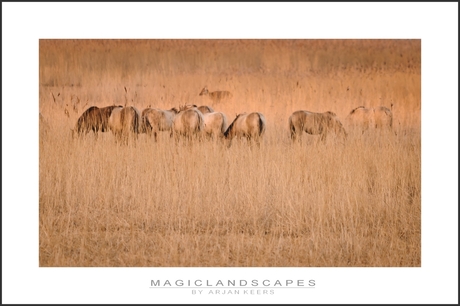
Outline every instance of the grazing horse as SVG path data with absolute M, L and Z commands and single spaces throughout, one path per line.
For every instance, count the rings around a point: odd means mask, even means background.
M 113 109 L 108 121 L 109 128 L 115 136 L 117 141 L 122 141 L 126 144 L 130 135 L 136 139 L 140 130 L 140 113 L 135 107 L 129 106 L 127 107 L 117 107 Z
M 303 132 L 313 135 L 320 135 L 320 139 L 324 141 L 329 133 L 332 132 L 336 134 L 341 135 L 345 138 L 348 136 L 342 124 L 333 112 L 316 113 L 303 110 L 297 110 L 289 117 L 288 121 L 291 138 L 294 141 L 298 140 L 301 141 L 301 136 Z
M 254 140 L 259 147 L 261 139 L 264 134 L 266 127 L 266 122 L 265 118 L 263 114 L 258 112 L 253 112 L 248 114 L 244 113 L 238 114 L 231 124 L 229 126 L 225 132 L 224 137 L 230 141 L 228 145 L 230 148 L 232 139 L 236 136 L 239 140 L 244 137 L 249 141 Z
M 102 116 L 99 108 L 95 106 L 91 106 L 86 110 L 83 113 L 78 119 L 75 125 L 74 129 L 71 129 L 72 133 L 72 139 L 76 136 L 85 135 L 91 131 L 93 131 L 97 136 L 97 132 L 102 128 Z
M 200 138 L 202 132 L 204 128 L 204 122 L 202 113 L 194 106 L 185 106 L 180 108 L 179 112 L 175 116 L 173 122 L 173 134 L 177 141 L 181 135 L 188 139 L 196 138 Z
M 230 99 L 234 96 L 233 95 L 231 92 L 227 91 L 219 91 L 209 92 L 206 86 L 202 89 L 202 90 L 199 95 L 202 96 L 208 96 L 214 103 L 218 103 L 223 100 Z
M 78 119 L 74 129 L 72 129 L 72 136 L 84 134 L 86 135 L 90 130 L 97 134 L 98 131 L 104 132 L 108 131 L 108 120 L 111 114 L 113 109 L 122 106 L 116 106 L 111 106 L 100 108 L 93 106 L 89 107 Z
M 220 112 L 211 112 L 209 113 L 205 113 L 203 114 L 204 124 L 204 132 L 207 137 L 215 139 L 216 138 L 222 138 L 227 128 L 227 120 L 226 115 Z
M 371 128 L 380 129 L 391 129 L 393 122 L 393 116 L 391 110 L 383 106 L 381 106 L 374 108 L 367 108 L 363 106 L 359 106 L 351 111 L 346 118 L 346 124 L 351 128 L 357 128 L 361 129 L 362 133 Z
M 174 118 L 179 111 L 175 108 L 168 110 L 164 110 L 153 108 L 146 108 L 142 113 L 142 125 L 145 132 L 149 135 L 154 135 L 155 141 L 157 141 L 158 132 L 163 131 L 169 131 L 172 138 L 173 134 L 173 124 Z

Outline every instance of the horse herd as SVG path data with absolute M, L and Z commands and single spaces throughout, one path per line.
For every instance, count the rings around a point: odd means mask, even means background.
M 184 105 L 178 108 L 174 107 L 168 110 L 148 107 L 141 112 L 131 105 L 126 107 L 113 105 L 101 108 L 92 105 L 78 119 L 72 133 L 73 138 L 93 131 L 94 133 L 112 131 L 117 140 L 126 142 L 129 137 L 137 138 L 138 134 L 145 133 L 157 140 L 160 132 L 166 132 L 177 140 L 181 138 L 191 139 L 196 138 L 220 139 L 225 138 L 230 140 L 235 137 L 245 137 L 258 143 L 265 131 L 266 123 L 264 116 L 258 112 L 238 114 L 234 121 L 228 126 L 226 114 L 220 112 L 216 112 L 209 106 Z
M 227 139 L 229 147 L 233 138 L 245 138 L 249 141 L 253 141 L 259 145 L 266 129 L 266 120 L 263 114 L 259 112 L 243 113 L 237 114 L 234 120 L 228 124 L 226 115 L 213 109 L 209 106 L 184 105 L 178 108 L 174 107 L 168 110 L 148 107 L 141 112 L 133 106 L 119 106 L 113 105 L 101 108 L 92 105 L 78 119 L 72 133 L 73 138 L 93 131 L 97 136 L 98 132 L 112 131 L 117 141 L 126 142 L 129 137 L 137 138 L 138 134 L 145 133 L 157 140 L 160 132 L 166 132 L 177 140 L 181 138 L 192 139 L 196 138 L 219 139 Z M 329 111 L 322 113 L 316 113 L 304 110 L 297 110 L 289 117 L 288 121 L 290 136 L 293 141 L 300 141 L 303 132 L 313 135 L 320 135 L 320 140 L 324 140 L 331 133 L 347 139 L 347 132 L 335 113 Z M 346 118 L 349 127 L 358 126 L 364 131 L 370 128 L 392 128 L 393 114 L 387 107 L 366 108 L 361 106 L 352 110 Z

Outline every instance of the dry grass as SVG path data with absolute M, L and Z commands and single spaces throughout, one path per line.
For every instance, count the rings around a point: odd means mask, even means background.
M 40 266 L 179 266 L 354 267 L 421 266 L 421 170 L 420 103 L 421 97 L 420 40 L 113 40 L 101 41 L 79 40 L 40 40 L 40 111 L 50 125 L 46 133 L 41 125 L 39 157 Z M 113 104 L 134 105 L 141 110 L 148 106 L 167 109 L 184 103 L 205 104 L 225 113 L 230 122 L 238 112 L 260 111 L 267 118 L 267 131 L 260 149 L 236 142 L 229 149 L 217 143 L 174 144 L 165 132 L 156 143 L 144 134 L 126 146 L 116 145 L 112 133 L 100 134 L 97 140 L 91 134 L 81 140 L 71 140 L 70 133 L 79 115 L 91 105 L 106 106 Z M 360 105 L 371 107 L 392 104 L 394 116 L 394 133 L 350 133 L 347 143 L 339 144 L 332 139 L 326 143 L 318 143 L 318 137 L 305 135 L 303 145 L 291 144 L 286 122 L 293 111 L 301 109 L 317 112 L 334 111 L 342 121 L 351 110 Z M 198 95 L 205 84 L 211 90 L 229 90 L 233 95 L 232 100 L 213 105 L 209 99 Z

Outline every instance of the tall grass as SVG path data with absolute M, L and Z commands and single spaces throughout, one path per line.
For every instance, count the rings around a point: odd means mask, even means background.
M 40 266 L 237 266 L 322 267 L 421 266 L 420 67 L 420 40 L 40 40 L 40 110 L 50 126 L 47 131 L 41 126 L 39 159 L 40 209 Z M 230 121 L 241 111 L 261 111 L 267 119 L 267 130 L 260 148 L 236 141 L 229 148 L 217 142 L 174 143 L 167 133 L 161 134 L 157 143 L 144 134 L 126 146 L 116 144 L 112 133 L 100 133 L 98 140 L 91 134 L 73 141 L 69 134 L 78 117 L 89 105 L 104 106 L 115 104 L 134 105 L 141 110 L 149 105 L 166 109 L 186 103 L 201 105 L 206 104 L 227 114 Z M 325 143 L 319 142 L 317 136 L 305 135 L 302 145 L 290 143 L 287 120 L 294 110 L 334 111 L 342 121 L 355 106 L 390 106 L 394 114 L 394 132 L 350 133 L 344 145 L 331 139 Z M 210 90 L 230 90 L 234 95 L 233 100 L 213 105 L 208 98 L 197 95 L 206 84 Z

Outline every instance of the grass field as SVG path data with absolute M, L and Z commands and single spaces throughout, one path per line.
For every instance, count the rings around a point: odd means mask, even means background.
M 421 40 L 40 40 L 39 109 L 46 123 L 40 123 L 39 160 L 39 262 L 41 267 L 257 267 L 421 267 Z M 256 111 L 263 113 L 267 120 L 267 128 L 260 148 L 248 146 L 246 142 L 235 142 L 230 148 L 214 142 L 202 142 L 189 145 L 173 142 L 165 132 L 156 143 L 144 133 L 126 146 L 118 145 L 110 132 L 73 140 L 70 133 L 78 118 L 88 106 L 131 105 L 141 110 L 149 106 L 167 109 L 184 104 L 209 105 L 225 113 L 231 122 L 237 113 Z M 345 143 L 339 143 L 333 138 L 322 144 L 316 136 L 304 134 L 302 145 L 291 143 L 287 121 L 292 112 L 302 109 L 317 112 L 334 111 L 343 123 L 350 110 L 361 105 L 368 107 L 385 106 L 393 111 L 393 131 L 356 133 L 345 126 L 350 135 Z M 205 85 L 210 91 L 227 90 L 234 94 L 231 100 L 213 104 L 209 98 L 198 95 Z

